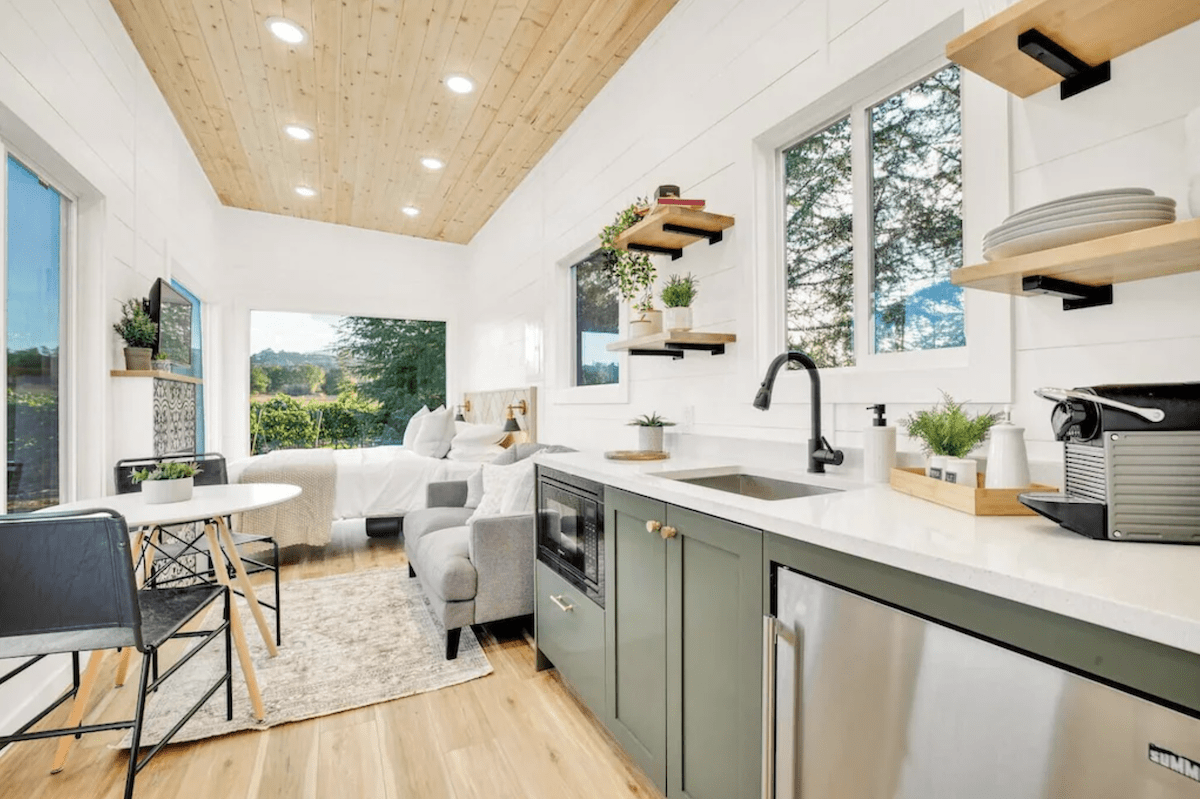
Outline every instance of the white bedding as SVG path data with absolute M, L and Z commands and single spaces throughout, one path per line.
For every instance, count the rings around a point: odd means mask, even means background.
M 398 516 L 426 506 L 426 490 L 429 483 L 450 480 L 464 480 L 481 467 L 478 463 L 446 460 L 420 456 L 400 446 L 332 450 L 336 467 L 333 513 L 334 519 Z M 230 482 L 238 482 L 241 473 L 250 463 L 270 461 L 286 473 L 289 458 L 301 459 L 306 450 L 281 450 L 264 455 L 255 456 L 228 463 Z

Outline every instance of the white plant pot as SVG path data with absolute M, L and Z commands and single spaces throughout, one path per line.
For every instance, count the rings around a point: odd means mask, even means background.
M 660 426 L 639 426 L 639 450 L 645 452 L 663 452 L 664 428 Z
M 632 310 L 630 316 L 630 338 L 636 338 L 661 333 L 663 328 L 662 312 L 657 310 L 647 311 Z
M 145 498 L 146 504 L 163 504 L 190 500 L 193 494 L 194 482 L 194 477 L 166 480 L 146 480 L 141 483 L 141 490 Z
M 928 458 L 928 463 L 926 473 L 929 478 L 943 481 L 948 460 L 947 456 L 933 455 Z
M 668 307 L 663 312 L 664 316 L 663 325 L 666 330 L 672 332 L 686 331 L 692 329 L 692 312 L 690 307 Z
M 978 470 L 978 461 L 972 458 L 947 458 L 947 462 L 944 475 L 944 481 L 974 488 L 978 486 L 977 474 Z

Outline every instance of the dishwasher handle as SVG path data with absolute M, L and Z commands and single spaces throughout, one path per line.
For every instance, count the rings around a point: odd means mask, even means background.
M 762 710 L 763 718 L 762 741 L 762 799 L 776 799 L 775 761 L 776 737 L 778 644 L 781 640 L 794 649 L 795 673 L 794 695 L 795 709 L 800 709 L 801 669 L 800 632 L 791 630 L 774 616 L 764 615 L 763 620 L 763 663 Z M 793 799 L 800 799 L 800 787 L 797 779 Z M 795 714 L 793 723 L 800 724 L 800 717 Z

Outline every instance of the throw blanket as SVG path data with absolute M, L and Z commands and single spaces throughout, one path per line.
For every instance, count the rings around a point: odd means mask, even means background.
M 234 528 L 245 534 L 273 536 L 280 548 L 297 544 L 323 546 L 331 540 L 336 469 L 332 451 L 315 449 L 271 453 L 256 459 L 241 470 L 238 483 L 287 483 L 299 486 L 302 490 L 301 495 L 285 503 L 241 514 L 241 520 Z

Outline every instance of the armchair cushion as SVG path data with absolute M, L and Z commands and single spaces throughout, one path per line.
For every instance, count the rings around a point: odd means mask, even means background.
M 468 481 L 454 481 L 432 482 L 428 484 L 426 502 L 428 508 L 443 507 L 451 507 L 458 508 L 467 507 L 468 489 Z
M 533 613 L 533 566 L 535 558 L 536 538 L 535 515 L 530 513 L 476 519 L 469 527 L 469 539 L 468 556 L 477 575 L 478 589 L 475 595 L 477 623 Z
M 458 526 L 429 532 L 420 539 L 417 558 L 420 568 L 419 572 L 423 587 L 445 601 L 460 601 L 474 599 L 477 589 L 477 571 L 469 559 L 469 549 L 470 527 Z
M 406 516 L 403 528 L 405 548 L 410 560 L 420 562 L 417 552 L 424 537 L 435 532 L 449 528 L 464 526 L 471 513 L 470 509 L 455 507 L 433 507 L 412 512 Z

